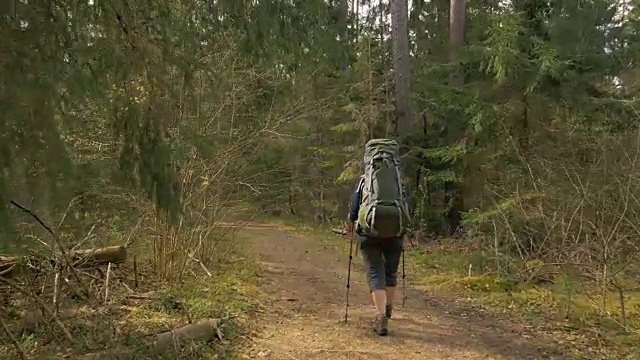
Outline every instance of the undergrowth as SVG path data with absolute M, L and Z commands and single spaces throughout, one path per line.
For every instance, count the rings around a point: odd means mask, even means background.
M 545 331 L 571 333 L 580 333 L 599 340 L 593 347 L 604 347 L 615 350 L 618 359 L 634 359 L 640 356 L 640 291 L 624 293 L 626 324 L 624 326 L 619 294 L 612 292 L 606 293 L 606 301 L 594 288 L 594 284 L 575 278 L 570 274 L 560 272 L 532 277 L 527 281 L 522 281 L 521 273 L 532 267 L 526 262 L 500 257 L 496 257 L 480 252 L 469 252 L 451 246 L 429 245 L 408 251 L 407 260 L 414 282 L 429 292 L 442 295 L 451 295 L 466 299 L 479 305 L 528 323 L 532 324 Z
M 123 286 L 131 291 L 120 288 L 114 283 L 113 296 L 106 302 L 95 298 L 93 303 L 82 305 L 73 317 L 61 319 L 74 338 L 74 343 L 70 343 L 59 334 L 55 325 L 44 323 L 31 331 L 15 334 L 22 350 L 29 358 L 56 359 L 82 354 L 98 353 L 120 349 L 130 354 L 126 358 L 144 359 L 151 358 L 145 345 L 156 334 L 208 318 L 221 319 L 220 332 L 222 340 L 209 343 L 190 344 L 181 350 L 179 359 L 236 359 L 242 337 L 250 323 L 250 313 L 255 306 L 258 295 L 255 264 L 247 257 L 243 237 L 230 233 L 223 239 L 215 239 L 223 244 L 218 247 L 225 256 L 206 266 L 211 276 L 195 263 L 188 271 L 188 275 L 170 282 L 159 281 L 153 274 L 153 270 L 148 258 L 152 256 L 152 244 L 140 245 L 135 248 L 138 264 L 139 287 L 134 288 L 131 263 L 121 265 L 114 273 L 122 275 Z M 18 355 L 5 334 L 0 334 L 0 359 L 17 359 Z M 7 321 L 12 329 L 18 329 L 25 314 L 14 312 Z M 175 358 L 175 354 L 167 354 L 166 358 Z

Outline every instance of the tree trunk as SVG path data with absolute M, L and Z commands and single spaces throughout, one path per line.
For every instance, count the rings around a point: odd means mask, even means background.
M 463 67 L 461 66 L 459 53 L 460 49 L 464 44 L 465 34 L 465 26 L 466 0 L 450 0 L 449 29 L 450 40 L 449 59 L 451 64 L 454 68 L 449 81 L 450 86 L 456 88 L 463 88 L 465 79 Z M 464 210 L 464 200 L 459 182 L 449 181 L 444 183 L 445 189 L 445 202 L 448 209 L 446 218 L 448 231 L 449 235 L 454 235 L 461 226 L 462 214 Z M 453 117 L 447 127 L 447 141 L 450 145 L 458 141 L 463 134 L 457 123 L 454 123 Z M 453 113 L 452 116 L 457 117 L 458 113 Z
M 459 52 L 460 48 L 464 45 L 465 31 L 466 0 L 450 0 L 450 14 L 449 18 L 450 28 L 450 45 L 449 60 L 454 67 L 449 84 L 454 87 L 462 87 L 464 84 L 464 73 L 462 67 L 459 63 L 460 59 Z
M 411 133 L 413 125 L 413 115 L 410 98 L 410 70 L 409 55 L 408 10 L 407 0 L 391 0 L 392 26 L 393 62 L 395 81 L 396 134 L 400 136 L 406 136 Z
M 341 65 L 341 69 L 346 73 L 349 69 L 349 63 L 348 50 L 349 46 L 348 31 L 348 17 L 349 7 L 348 0 L 340 0 L 339 16 L 340 38 L 342 48 Z

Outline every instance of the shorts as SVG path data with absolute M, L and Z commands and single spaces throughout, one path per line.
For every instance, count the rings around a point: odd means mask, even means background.
M 366 271 L 367 277 L 367 281 L 370 291 L 377 290 L 383 290 L 387 287 L 395 287 L 397 284 L 397 273 L 403 248 L 403 237 L 385 238 L 375 238 L 354 234 L 358 242 L 360 248 Z

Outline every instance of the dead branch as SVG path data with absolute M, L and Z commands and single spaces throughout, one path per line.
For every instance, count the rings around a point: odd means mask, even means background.
M 66 255 L 68 260 L 74 268 L 89 267 L 111 263 L 121 263 L 125 261 L 127 257 L 127 252 L 125 246 L 113 246 L 104 248 L 90 249 L 83 249 L 70 252 Z M 0 276 L 9 277 L 13 277 L 19 274 L 21 267 L 16 265 L 22 263 L 26 263 L 34 257 L 26 256 L 17 256 L 13 257 L 0 257 Z M 51 259 L 49 260 L 52 265 L 57 265 L 57 260 Z
M 59 292 L 59 284 L 60 272 L 56 271 L 54 279 L 54 290 L 53 297 L 54 313 L 58 314 L 59 310 L 59 298 L 58 300 Z
M 56 234 L 34 213 L 30 210 L 23 206 L 12 200 L 11 199 L 10 203 L 15 206 L 22 211 L 27 213 L 32 217 L 50 233 L 54 240 L 54 241 L 61 253 L 66 266 L 69 267 L 75 279 L 88 299 L 90 294 L 88 289 L 71 263 L 67 255 L 66 251 L 60 242 Z
M 151 292 L 147 292 L 138 294 L 132 294 L 125 296 L 129 299 L 147 300 L 151 299 L 155 299 L 155 292 L 153 291 L 149 291 Z
M 6 276 L 11 273 L 16 269 L 16 264 L 14 263 L 10 263 L 12 264 L 0 264 L 0 277 L 2 277 Z
M 332 229 L 331 231 L 336 234 L 343 235 L 347 235 L 347 232 L 343 229 Z
M 105 303 L 108 302 L 109 288 L 109 283 L 111 275 L 111 262 L 108 263 L 108 264 L 105 282 L 105 288 L 104 301 Z

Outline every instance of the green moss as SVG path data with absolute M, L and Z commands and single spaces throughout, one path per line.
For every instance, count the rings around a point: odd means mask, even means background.
M 513 283 L 507 280 L 486 275 L 479 276 L 469 276 L 459 279 L 458 282 L 461 286 L 463 286 L 467 289 L 472 291 L 487 292 L 507 292 L 513 288 Z

